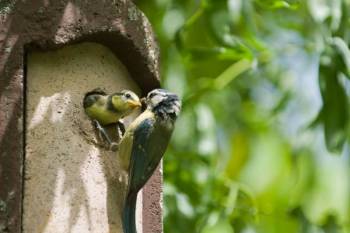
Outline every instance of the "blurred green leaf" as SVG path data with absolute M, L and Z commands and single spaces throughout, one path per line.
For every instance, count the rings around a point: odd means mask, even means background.
M 273 0 L 256 0 L 256 3 L 260 5 L 259 6 L 270 9 L 278 9 L 283 8 L 295 10 L 297 9 L 299 5 L 298 1 L 291 1 Z
M 323 102 L 322 113 L 325 135 L 325 139 L 327 148 L 331 151 L 336 153 L 340 153 L 347 138 L 347 129 L 349 117 L 348 116 L 348 102 L 346 94 L 344 89 L 340 83 L 339 80 L 337 69 L 336 67 L 332 67 L 332 64 L 322 64 L 321 62 L 319 69 L 319 78 L 320 86 Z
M 345 74 L 349 75 L 350 73 L 350 51 L 348 46 L 343 39 L 338 37 L 334 37 L 332 41 L 333 46 L 334 45 L 336 52 L 338 52 L 339 53 L 344 65 L 344 69 L 343 67 L 337 67 L 338 70 L 342 70 L 344 73 Z
M 192 48 L 188 48 L 188 51 L 191 57 L 191 59 L 196 60 L 207 59 L 211 59 L 215 58 L 219 60 L 231 60 L 236 61 L 240 59 L 241 57 L 247 55 L 244 55 L 244 51 L 240 51 L 235 49 L 222 47 L 215 47 L 211 48 L 205 47 L 202 48 L 198 47 L 194 47 Z
M 228 160 L 225 172 L 226 172 L 226 176 L 232 179 L 237 177 L 237 176 L 240 172 L 242 168 L 245 164 L 248 158 L 249 148 L 249 143 L 247 135 L 246 135 L 242 132 L 238 132 L 232 137 L 231 142 L 231 155 Z
M 239 192 L 239 184 L 235 183 L 231 183 L 229 193 L 226 200 L 225 207 L 226 207 L 225 211 L 225 215 L 229 216 L 234 210 Z
M 248 60 L 244 59 L 241 60 L 233 64 L 229 67 L 222 73 L 217 77 L 215 79 L 214 84 L 214 88 L 216 88 L 218 90 L 222 89 L 225 87 L 237 77 L 248 70 L 252 67 L 252 62 Z
M 320 22 L 322 22 L 326 20 L 326 18 L 330 16 L 331 12 L 331 5 L 330 7 L 331 1 L 327 0 L 309 0 L 307 1 L 309 8 L 310 12 L 315 21 Z
M 211 226 L 207 226 L 200 232 L 203 233 L 234 233 L 234 230 L 228 221 L 224 219 L 221 219 L 213 225 Z

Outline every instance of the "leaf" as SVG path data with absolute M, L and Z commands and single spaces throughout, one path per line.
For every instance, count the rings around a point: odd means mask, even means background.
M 341 85 L 339 81 L 338 74 L 336 67 L 332 67 L 335 64 L 327 65 L 321 63 L 319 69 L 319 83 L 321 91 L 323 102 L 322 114 L 323 120 L 325 137 L 327 149 L 332 152 L 340 153 L 346 140 L 346 136 L 348 121 L 348 103 L 346 93 L 344 89 Z
M 331 23 L 330 28 L 331 26 L 332 31 L 334 31 L 338 30 L 341 24 L 342 14 L 342 1 L 340 0 L 332 0 L 331 3 Z
M 249 145 L 248 136 L 243 132 L 239 132 L 234 135 L 233 136 L 231 140 L 231 154 L 226 166 L 225 171 L 226 176 L 232 179 L 236 178 L 239 175 L 242 168 L 245 164 L 248 159 L 249 153 Z
M 322 124 L 323 120 L 323 111 L 322 108 L 314 119 L 309 122 L 311 123 L 306 124 L 306 125 L 305 129 L 312 129 L 316 127 L 320 124 Z
M 230 83 L 237 77 L 243 73 L 249 70 L 252 66 L 252 61 L 250 61 L 246 59 L 241 59 L 241 60 L 233 64 L 227 68 L 218 76 L 214 79 L 208 78 L 202 78 L 198 79 L 198 83 L 196 86 L 196 91 L 192 92 L 188 95 L 184 97 L 183 102 L 183 108 L 187 107 L 190 103 L 196 102 L 198 99 L 209 91 L 216 90 L 221 90 L 227 86 Z
M 191 59 L 196 60 L 215 59 L 215 58 L 219 60 L 232 60 L 236 61 L 241 58 L 250 55 L 245 51 L 241 51 L 243 50 L 221 47 L 195 47 L 191 48 L 188 48 L 188 52 L 190 53 L 191 57 Z
M 325 224 L 322 227 L 325 233 L 334 233 L 338 232 L 338 228 L 339 228 L 337 224 L 337 220 L 335 216 L 331 215 L 329 215 L 327 219 Z
M 327 22 L 328 19 L 330 19 L 329 27 L 332 31 L 336 31 L 339 28 L 342 15 L 341 6 L 342 6 L 341 1 L 342 0 L 308 0 L 308 4 L 310 13 L 315 20 L 317 22 L 322 23 Z
M 338 37 L 334 37 L 332 41 L 332 44 L 337 52 L 338 52 L 341 57 L 343 62 L 345 66 L 344 74 L 349 74 L 350 72 L 350 51 L 348 46 L 344 40 L 342 38 Z
M 234 231 L 233 227 L 232 227 L 227 219 L 219 219 L 214 225 L 210 226 L 205 226 L 201 232 L 202 233 L 234 233 Z
M 285 8 L 294 10 L 298 8 L 298 5 L 296 4 L 291 4 L 286 1 L 276 1 L 272 6 L 272 8 L 277 9 L 281 8 Z
M 252 61 L 250 61 L 246 59 L 243 59 L 235 63 L 230 66 L 223 72 L 214 80 L 214 88 L 218 89 L 219 90 L 224 88 L 225 87 L 237 77 L 248 70 L 252 67 Z
M 234 35 L 232 31 L 232 19 L 229 14 L 226 4 L 220 4 L 223 6 L 211 12 L 209 20 L 209 27 L 211 34 L 212 32 L 213 39 L 215 39 L 217 43 L 221 44 L 222 46 L 233 47 L 242 46 L 242 43 L 241 43 L 239 38 Z
M 236 205 L 238 195 L 239 191 L 239 185 L 236 183 L 232 182 L 230 185 L 230 188 L 229 193 L 226 200 L 225 210 L 225 214 L 228 215 L 229 215 L 233 212 Z
M 322 22 L 326 20 L 326 18 L 330 16 L 331 12 L 330 5 L 329 7 L 328 1 L 324 0 L 308 0 L 307 2 L 310 13 L 316 22 Z
M 272 112 L 272 114 L 278 114 L 283 109 L 286 107 L 291 97 L 291 93 L 290 92 L 286 92 L 280 99 L 277 104 L 273 107 Z
M 243 3 L 243 0 L 228 0 L 227 5 L 228 11 L 230 15 L 230 16 L 235 23 L 238 21 L 241 16 L 241 12 Z

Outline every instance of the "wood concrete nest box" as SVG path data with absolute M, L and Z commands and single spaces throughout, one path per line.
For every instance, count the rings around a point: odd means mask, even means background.
M 150 24 L 142 12 L 140 12 L 130 0 L 75 1 L 61 0 L 57 1 L 43 0 L 23 0 L 5 2 L 0 11 L 0 168 L 0 233 L 7 232 L 14 233 L 27 232 L 23 227 L 23 205 L 25 185 L 26 137 L 27 124 L 28 120 L 26 90 L 30 81 L 26 76 L 29 70 L 27 59 L 31 53 L 61 50 L 67 47 L 84 43 L 97 44 L 106 48 L 124 65 L 131 78 L 137 85 L 143 96 L 151 90 L 160 86 L 159 65 L 159 53 Z M 159 169 L 144 188 L 142 194 L 142 233 L 153 233 L 162 232 L 161 201 L 161 174 Z M 69 227 L 73 230 L 77 221 Z M 44 233 L 45 226 L 41 229 Z

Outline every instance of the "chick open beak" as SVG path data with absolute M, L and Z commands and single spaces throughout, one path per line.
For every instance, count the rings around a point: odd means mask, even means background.
M 141 107 L 142 106 L 140 102 L 141 101 L 128 100 L 128 104 L 132 107 Z

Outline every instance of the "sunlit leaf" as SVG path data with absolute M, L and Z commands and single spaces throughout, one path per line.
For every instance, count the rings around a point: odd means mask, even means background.
M 200 232 L 203 233 L 234 233 L 234 230 L 228 221 L 224 219 L 220 219 L 219 221 L 212 226 L 207 226 Z
M 277 9 L 284 8 L 294 10 L 298 8 L 299 6 L 299 2 L 297 1 L 292 1 L 294 0 L 289 1 L 277 0 L 256 0 L 256 3 L 258 3 L 260 7 L 266 8 L 269 9 Z
M 326 18 L 330 16 L 331 13 L 330 2 L 329 0 L 308 0 L 307 2 L 308 4 L 309 10 L 314 19 L 318 22 L 322 22 L 327 19 Z
M 229 193 L 226 199 L 225 208 L 225 213 L 226 215 L 230 215 L 233 211 L 236 205 L 237 198 L 239 193 L 239 184 L 233 182 L 230 184 L 230 188 Z
M 242 132 L 241 132 L 234 135 L 233 136 L 231 140 L 231 155 L 228 162 L 227 161 L 226 171 L 225 169 L 226 174 L 230 179 L 234 178 L 239 174 L 241 169 L 244 165 L 248 158 L 249 146 L 248 141 L 248 137 Z
M 287 2 L 285 1 L 275 1 L 272 7 L 275 8 L 291 8 L 289 9 L 294 8 L 295 10 L 295 5 L 294 7 Z
M 344 177 L 349 177 L 350 173 L 347 165 L 347 161 L 343 158 L 333 157 L 329 156 L 323 159 L 322 164 L 315 168 L 314 184 L 311 187 L 310 192 L 304 196 L 304 209 L 306 215 L 311 222 L 321 225 L 326 225 L 330 219 L 331 216 L 335 217 L 337 222 L 341 222 L 344 224 L 349 220 L 350 214 L 349 210 L 350 204 L 349 200 L 350 184 Z
M 242 1 L 244 0 L 228 0 L 227 5 L 230 16 L 234 22 L 237 22 L 239 19 L 241 15 L 242 5 L 243 4 Z
M 295 185 L 292 190 L 291 201 L 290 206 L 298 208 L 302 204 L 309 191 L 313 189 L 314 182 L 315 178 L 315 159 L 310 151 L 302 151 L 296 155 L 295 161 L 295 169 L 293 170 L 294 174 L 293 179 L 295 179 Z
M 191 57 L 191 59 L 195 60 L 210 59 L 228 60 L 232 60 L 236 61 L 242 58 L 242 57 L 249 56 L 249 53 L 246 53 L 246 51 L 229 48 L 221 47 L 214 47 L 210 48 L 206 47 L 195 47 L 191 48 L 188 48 L 188 52 L 190 53 Z
M 341 23 L 342 11 L 341 6 L 342 8 L 342 0 L 332 0 L 331 3 L 331 17 L 332 15 L 331 26 L 330 24 L 332 31 L 337 31 Z

